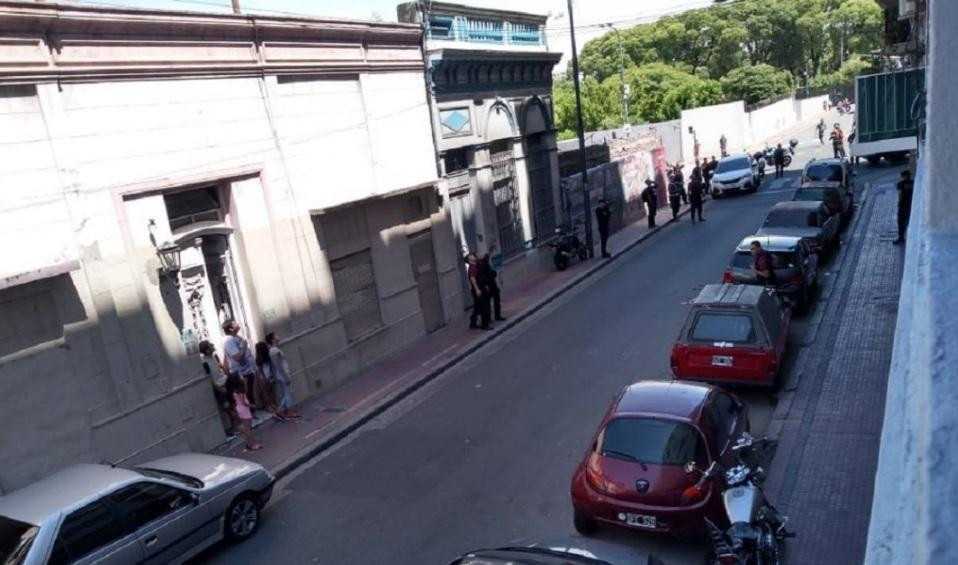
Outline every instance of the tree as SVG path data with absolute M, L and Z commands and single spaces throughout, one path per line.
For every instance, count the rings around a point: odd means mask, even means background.
M 636 123 L 665 121 L 678 118 L 683 109 L 712 104 L 719 102 L 721 98 L 721 89 L 717 81 L 701 78 L 661 63 L 655 63 L 629 69 L 626 74 L 626 79 L 630 86 L 630 121 Z M 611 86 L 618 86 L 617 79 L 613 77 Z
M 618 98 L 618 89 L 614 95 L 610 91 L 611 86 L 604 83 L 600 83 L 592 77 L 586 77 L 580 84 L 584 131 L 593 131 L 618 126 L 621 120 L 621 105 L 617 114 L 615 102 Z M 553 102 L 555 114 L 556 126 L 559 131 L 558 139 L 568 139 L 576 136 L 577 124 L 574 85 L 572 79 L 563 79 L 556 82 L 553 87 Z
M 721 79 L 722 93 L 727 101 L 742 100 L 750 104 L 790 94 L 794 91 L 794 82 L 791 74 L 786 71 L 779 71 L 770 65 L 762 64 L 751 66 L 742 67 L 733 70 Z

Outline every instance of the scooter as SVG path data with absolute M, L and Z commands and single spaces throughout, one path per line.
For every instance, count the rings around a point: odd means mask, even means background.
M 766 474 L 761 466 L 747 464 L 743 456 L 752 453 L 756 442 L 748 433 L 744 433 L 732 448 L 738 458 L 738 464 L 723 472 L 714 460 L 704 472 L 698 482 L 683 493 L 683 498 L 693 500 L 704 496 L 708 482 L 720 477 L 724 479 L 723 505 L 730 526 L 724 531 L 706 517 L 705 521 L 712 547 L 710 561 L 716 565 L 779 565 L 784 539 L 796 537 L 794 533 L 786 530 L 787 517 L 781 515 L 767 500 L 761 487 Z M 685 466 L 686 473 L 692 474 L 699 471 L 693 461 Z M 771 442 L 767 439 L 758 441 L 766 445 Z
M 587 247 L 578 234 L 578 227 L 582 222 L 576 222 L 572 229 L 567 231 L 560 228 L 555 229 L 556 237 L 549 245 L 553 248 L 554 252 L 553 260 L 556 267 L 560 271 L 564 270 L 568 267 L 571 260 L 576 257 L 580 260 L 585 260 L 588 256 L 588 251 Z

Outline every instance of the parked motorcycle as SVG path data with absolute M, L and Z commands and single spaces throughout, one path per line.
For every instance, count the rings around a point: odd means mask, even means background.
M 588 256 L 588 249 L 583 240 L 578 236 L 578 226 L 582 224 L 577 222 L 572 229 L 567 231 L 560 228 L 555 229 L 556 237 L 549 245 L 554 249 L 554 263 L 557 269 L 561 271 L 566 269 L 573 258 L 578 257 L 579 260 L 585 260 Z
M 706 517 L 705 521 L 712 547 L 710 562 L 716 565 L 780 565 L 784 539 L 794 537 L 795 533 L 786 531 L 787 518 L 781 515 L 766 499 L 761 487 L 766 474 L 761 466 L 748 464 L 744 458 L 753 452 L 756 441 L 746 432 L 732 448 L 738 459 L 737 465 L 723 472 L 714 460 L 705 471 L 701 471 L 692 463 L 686 464 L 686 472 L 691 474 L 699 471 L 702 475 L 698 482 L 682 495 L 694 499 L 705 493 L 707 482 L 724 478 L 723 506 L 730 526 L 724 531 Z M 758 440 L 763 444 L 768 444 L 768 440 Z
M 789 167 L 792 161 L 792 157 L 795 153 L 795 148 L 799 142 L 795 139 L 791 139 L 784 155 L 784 166 Z M 759 167 L 763 167 L 765 164 L 774 165 L 774 154 L 775 148 L 770 147 L 766 147 L 762 153 L 762 160 Z

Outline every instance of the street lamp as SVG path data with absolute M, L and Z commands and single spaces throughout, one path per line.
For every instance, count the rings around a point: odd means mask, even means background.
M 584 217 L 586 242 L 589 258 L 594 257 L 594 247 L 587 173 L 587 164 L 582 111 L 578 60 L 577 53 L 572 0 L 567 0 L 571 41 L 573 71 L 574 87 L 576 103 L 577 126 L 579 143 L 580 161 L 585 219 Z
M 627 125 L 629 121 L 628 103 L 629 87 L 625 82 L 624 69 L 624 49 L 622 36 L 618 29 L 611 23 L 602 23 L 599 27 L 610 29 L 614 32 L 618 41 L 619 53 L 619 69 L 623 106 L 623 125 Z
M 181 247 L 171 241 L 158 246 L 156 239 L 156 225 L 155 220 L 149 219 L 148 228 L 150 240 L 153 245 L 160 263 L 160 270 L 162 275 L 168 276 L 173 279 L 174 285 L 179 286 L 177 274 L 180 270 L 181 264 Z

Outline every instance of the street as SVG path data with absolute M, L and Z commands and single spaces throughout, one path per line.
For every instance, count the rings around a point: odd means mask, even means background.
M 758 194 L 707 201 L 704 224 L 691 225 L 687 215 L 620 259 L 610 270 L 562 297 L 326 453 L 279 482 L 259 533 L 241 546 L 216 548 L 202 558 L 211 563 L 278 561 L 293 563 L 446 563 L 470 549 L 573 536 L 569 480 L 610 400 L 623 386 L 640 379 L 671 379 L 668 352 L 687 312 L 687 304 L 704 284 L 718 282 L 735 245 L 757 228 L 773 203 L 789 199 L 800 168 L 813 156 L 830 156 L 830 146 L 820 146 L 811 127 L 798 133 L 800 143 L 792 167 L 784 179 L 775 179 L 772 168 Z M 605 527 L 598 536 L 648 551 L 669 564 L 700 563 L 704 550 L 699 541 L 680 541 Z M 737 390 L 749 405 L 753 433 L 762 434 L 775 407 L 773 393 Z M 792 325 L 790 366 L 806 327 L 805 318 Z M 864 168 L 859 169 L 859 187 L 888 170 Z M 668 215 L 659 211 L 660 224 Z

